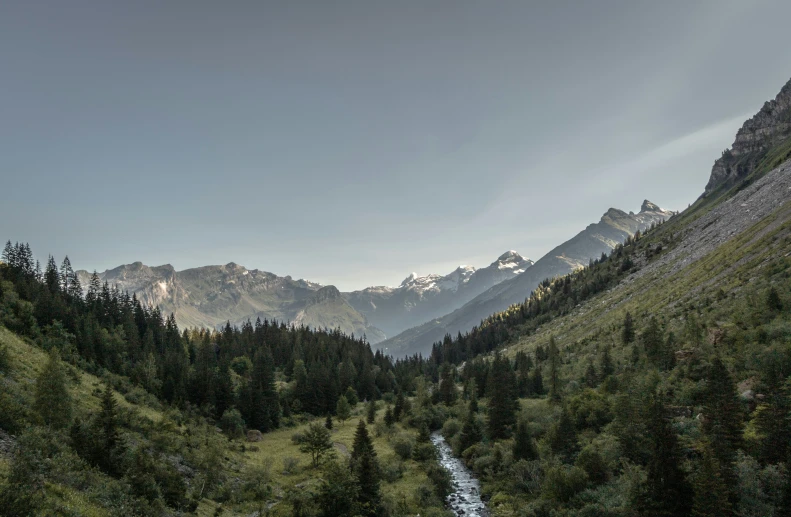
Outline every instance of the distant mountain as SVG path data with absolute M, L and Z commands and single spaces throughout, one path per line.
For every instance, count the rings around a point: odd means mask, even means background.
M 176 271 L 170 264 L 152 267 L 136 262 L 99 273 L 100 279 L 136 295 L 144 305 L 159 306 L 166 314 L 173 312 L 180 327 L 217 327 L 229 321 L 235 325 L 258 318 L 290 322 L 317 328 L 338 328 L 348 334 L 365 335 L 373 345 L 406 329 L 452 311 L 495 284 L 525 271 L 533 262 L 510 250 L 487 267 L 479 269 L 469 266 L 461 266 L 446 276 L 434 274 L 420 277 L 413 273 L 397 287 L 373 287 L 350 293 L 341 293 L 334 287 L 257 270 L 249 270 L 235 263 Z M 77 272 L 84 287 L 88 285 L 90 274 L 85 270 Z
M 488 289 L 525 271 L 533 265 L 533 261 L 523 257 L 515 251 L 508 251 L 488 266 L 480 269 L 470 266 L 460 266 L 452 272 L 444 276 L 436 274 L 422 276 L 412 273 L 397 287 L 378 286 L 343 294 L 349 304 L 366 317 L 370 324 L 382 330 L 389 336 L 395 335 L 402 331 L 453 311 Z
M 709 195 L 722 187 L 727 188 L 745 179 L 756 170 L 764 173 L 773 169 L 791 157 L 791 79 L 781 90 L 774 100 L 766 102 L 758 113 L 745 122 L 738 132 L 731 148 L 726 150 L 720 158 L 716 160 L 704 195 Z
M 590 225 L 576 236 L 553 249 L 525 271 L 482 292 L 457 310 L 399 334 L 378 344 L 378 348 L 385 349 L 387 353 L 396 356 L 410 355 L 416 353 L 428 353 L 433 343 L 442 339 L 446 333 L 454 334 L 469 330 L 483 319 L 496 312 L 506 309 L 509 305 L 523 301 L 539 283 L 545 279 L 566 274 L 580 267 L 588 265 L 591 259 L 599 258 L 604 253 L 609 253 L 616 245 L 635 233 L 672 216 L 675 212 L 664 210 L 647 200 L 642 205 L 639 213 L 628 213 L 612 208 L 604 214 L 599 222 Z
M 365 317 L 348 304 L 335 287 L 325 286 L 304 280 L 293 280 L 290 276 L 282 277 L 264 271 L 250 270 L 234 263 L 216 266 L 209 266 L 177 271 L 170 265 L 150 267 L 136 261 L 99 274 L 101 280 L 135 294 L 143 304 L 158 306 L 166 313 L 174 313 L 179 327 L 215 327 L 229 321 L 234 325 L 258 317 L 307 325 L 316 328 L 340 328 L 345 334 L 366 335 L 372 344 L 386 338 L 381 331 L 368 323 Z M 87 286 L 90 276 L 87 271 L 78 271 L 82 285 Z

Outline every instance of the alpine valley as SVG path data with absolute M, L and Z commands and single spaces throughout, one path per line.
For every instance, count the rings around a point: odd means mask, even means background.
M 97 274 L 73 270 L 68 258 L 37 257 L 27 243 L 7 241 L 0 262 L 0 515 L 6 516 L 447 517 L 779 517 L 791 515 L 791 81 L 740 128 L 732 146 L 717 158 L 698 200 L 677 214 L 645 200 L 637 214 L 613 209 L 534 263 L 511 250 L 481 269 L 463 266 L 446 275 L 408 276 L 399 286 L 340 293 L 336 288 L 230 264 L 176 271 L 170 266 L 150 267 L 137 262 Z
M 233 262 L 218 266 L 208 266 L 177 271 L 170 264 L 152 267 L 136 262 L 98 273 L 98 280 L 134 295 L 144 305 L 158 307 L 165 314 L 174 314 L 177 323 L 181 328 L 198 327 L 220 328 L 227 323 L 237 326 L 248 320 L 267 319 L 319 329 L 340 329 L 343 333 L 366 337 L 374 346 L 391 336 L 397 336 L 383 345 L 392 354 L 429 351 L 433 339 L 441 338 L 445 332 L 466 331 L 487 315 L 520 300 L 545 278 L 566 274 L 609 252 L 629 236 L 674 215 L 645 200 L 638 214 L 609 209 L 598 223 L 592 224 L 573 238 L 557 247 L 535 264 L 515 251 L 505 252 L 488 266 L 481 268 L 463 265 L 447 275 L 431 274 L 422 277 L 413 272 L 397 287 L 377 286 L 343 294 L 334 287 L 244 267 Z M 77 274 L 84 289 L 91 284 L 91 273 L 78 269 Z

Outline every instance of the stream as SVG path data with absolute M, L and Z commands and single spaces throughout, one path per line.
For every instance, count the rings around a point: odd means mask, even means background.
M 438 452 L 440 464 L 450 472 L 452 480 L 453 491 L 447 498 L 446 502 L 457 517 L 488 517 L 489 513 L 480 497 L 480 485 L 478 481 L 460 460 L 454 456 L 451 448 L 439 432 L 434 432 L 431 436 L 431 440 Z

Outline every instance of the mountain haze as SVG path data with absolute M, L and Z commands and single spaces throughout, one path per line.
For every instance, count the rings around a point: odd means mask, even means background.
M 590 225 L 574 237 L 553 249 L 525 271 L 511 279 L 502 282 L 483 292 L 458 309 L 449 314 L 406 331 L 379 344 L 380 348 L 395 356 L 410 355 L 416 353 L 427 353 L 433 343 L 442 339 L 444 335 L 467 331 L 493 313 L 503 310 L 512 304 L 524 301 L 536 286 L 545 279 L 566 274 L 588 264 L 593 259 L 597 259 L 604 253 L 608 253 L 618 244 L 637 232 L 644 230 L 671 217 L 675 213 L 664 209 L 645 199 L 638 214 L 610 208 L 598 222 Z
M 381 329 L 389 336 L 393 336 L 402 331 L 453 311 L 486 290 L 504 281 L 515 277 L 527 270 L 533 265 L 533 261 L 512 250 L 503 254 L 488 267 L 477 269 L 471 266 L 460 266 L 448 275 L 443 276 L 434 274 L 420 277 L 413 273 L 397 287 L 378 286 L 348 293 L 344 295 L 352 306 L 367 317 L 371 324 Z

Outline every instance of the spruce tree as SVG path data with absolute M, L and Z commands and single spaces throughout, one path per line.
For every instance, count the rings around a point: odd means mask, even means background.
M 448 363 L 444 363 L 441 368 L 440 375 L 440 384 L 439 388 L 440 400 L 447 406 L 451 406 L 456 401 L 457 393 L 455 382 L 453 378 L 453 367 Z
M 652 316 L 641 336 L 642 345 L 648 359 L 653 365 L 659 365 L 661 361 L 663 340 L 662 331 L 656 317 Z
M 552 402 L 559 402 L 561 399 L 561 390 L 559 378 L 559 372 L 560 362 L 559 351 L 555 341 L 554 337 L 550 337 L 549 347 L 549 379 L 550 387 L 549 397 Z
M 716 456 L 717 463 L 722 469 L 721 476 L 727 486 L 733 489 L 737 484 L 737 477 L 735 472 L 736 456 L 737 450 L 742 446 L 742 412 L 736 388 L 727 369 L 720 358 L 716 357 L 709 368 L 704 396 L 704 412 L 703 429 L 710 442 L 710 446 L 705 449 Z M 736 494 L 733 490 L 730 495 L 732 504 L 736 502 Z
M 487 382 L 488 408 L 488 434 L 490 439 L 496 439 L 507 438 L 511 427 L 516 423 L 516 411 L 518 407 L 518 390 L 514 373 L 511 369 L 510 362 L 497 353 L 491 364 Z
M 373 399 L 367 404 L 366 415 L 366 420 L 368 424 L 374 424 L 376 417 L 376 403 Z
M 336 416 L 339 421 L 343 424 L 350 418 L 351 414 L 351 408 L 345 396 L 341 395 L 337 400 L 336 409 Z
M 402 416 L 403 416 L 405 403 L 405 398 L 403 392 L 403 390 L 399 390 L 398 393 L 393 410 L 393 416 L 395 421 L 400 421 Z
M 725 517 L 733 515 L 731 488 L 721 474 L 723 469 L 717 458 L 717 454 L 710 442 L 704 441 L 700 447 L 701 457 L 696 470 L 692 478 L 694 493 L 692 515 L 696 517 Z
M 629 345 L 634 341 L 635 337 L 635 333 L 634 322 L 630 312 L 627 312 L 624 319 L 621 335 L 621 340 L 624 345 Z
M 97 442 L 95 462 L 106 472 L 117 475 L 119 467 L 119 457 L 123 449 L 119 428 L 117 411 L 118 405 L 111 387 L 107 384 L 102 394 L 99 413 L 94 424 L 95 428 L 94 432 Z
M 515 435 L 515 440 L 513 448 L 513 458 L 516 460 L 526 460 L 530 461 L 538 459 L 538 452 L 529 431 L 527 424 L 523 421 L 518 421 L 517 428 Z
M 664 404 L 659 395 L 654 395 L 649 403 L 647 419 L 647 432 L 650 445 L 650 451 L 649 460 L 646 468 L 647 472 L 646 492 L 637 505 L 645 516 L 681 516 L 689 514 L 692 504 L 692 490 L 686 479 L 680 467 L 680 454 L 677 438 L 666 416 L 666 410 Z
M 325 428 L 329 430 L 333 430 L 333 424 L 332 417 L 330 413 L 328 413 L 325 420 Z
M 476 414 L 473 410 L 470 403 L 465 420 L 459 435 L 459 452 L 462 452 L 471 446 L 480 442 L 482 438 L 482 435 L 476 419 Z
M 57 349 L 53 348 L 49 353 L 48 361 L 38 378 L 36 384 L 34 403 L 34 408 L 42 419 L 45 425 L 58 429 L 66 428 L 70 423 L 72 415 L 72 400 L 67 385 L 67 381 Z
M 577 433 L 568 410 L 564 407 L 561 411 L 560 417 L 549 433 L 548 442 L 553 454 L 565 462 L 570 463 L 578 448 Z
M 390 406 L 388 405 L 385 412 L 384 418 L 384 422 L 387 427 L 392 427 L 395 422 L 395 417 L 394 419 L 393 413 Z
M 350 468 L 357 481 L 359 487 L 358 502 L 360 509 L 361 515 L 373 517 L 379 514 L 381 506 L 380 485 L 380 473 L 375 451 L 364 421 L 360 420 L 356 431 L 350 458 Z
M 602 352 L 599 371 L 600 371 L 601 381 L 603 381 L 615 373 L 615 370 L 610 353 L 610 346 L 605 346 Z

